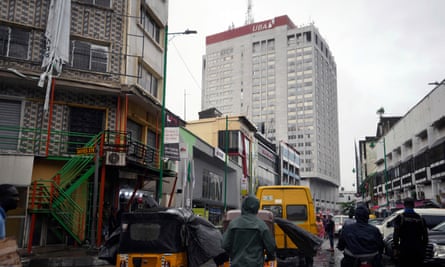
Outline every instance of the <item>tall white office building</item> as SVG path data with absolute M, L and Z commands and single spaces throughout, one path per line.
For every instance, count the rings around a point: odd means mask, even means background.
M 298 27 L 285 15 L 273 19 L 247 25 L 212 35 L 206 37 L 206 53 L 203 62 L 202 109 L 216 108 L 225 114 L 244 115 L 251 119 L 268 138 L 277 143 L 284 141 L 296 148 L 301 154 L 300 179 L 294 182 L 297 184 L 310 185 L 318 211 L 334 210 L 340 182 L 336 63 L 326 42 L 313 24 L 305 26 Z

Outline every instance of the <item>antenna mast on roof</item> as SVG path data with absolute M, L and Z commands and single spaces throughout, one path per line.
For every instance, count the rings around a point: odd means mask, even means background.
M 245 21 L 245 25 L 253 24 L 254 20 L 252 12 L 252 0 L 248 0 L 248 5 L 246 15 Z

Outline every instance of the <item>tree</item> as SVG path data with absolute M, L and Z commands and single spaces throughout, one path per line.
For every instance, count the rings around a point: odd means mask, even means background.
M 381 107 L 376 111 L 376 115 L 377 113 L 381 118 L 385 112 L 385 109 L 382 107 Z
M 355 209 L 356 204 L 355 200 L 352 200 L 352 201 L 341 203 L 341 206 L 342 214 L 349 214 L 350 211 L 354 211 Z

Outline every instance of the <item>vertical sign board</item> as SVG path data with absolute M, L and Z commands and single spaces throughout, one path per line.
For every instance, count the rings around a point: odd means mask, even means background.
M 174 116 L 173 115 L 168 113 L 166 116 L 165 126 L 164 133 L 164 149 L 165 153 L 164 154 L 165 158 L 167 158 L 171 160 L 178 161 L 180 160 L 179 153 L 179 127 L 178 119 Z

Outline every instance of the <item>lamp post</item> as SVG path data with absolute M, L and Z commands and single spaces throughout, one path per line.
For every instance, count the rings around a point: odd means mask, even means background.
M 162 190 L 164 162 L 163 160 L 165 151 L 164 148 L 164 142 L 165 120 L 165 101 L 166 97 L 167 65 L 167 59 L 168 35 L 173 35 L 171 36 L 180 35 L 196 34 L 197 31 L 188 29 L 182 32 L 176 32 L 168 33 L 168 25 L 165 25 L 164 44 L 164 66 L 163 73 L 164 77 L 163 88 L 162 100 L 161 117 L 161 138 L 160 143 L 159 172 L 159 181 L 157 198 L 159 205 L 162 201 Z

